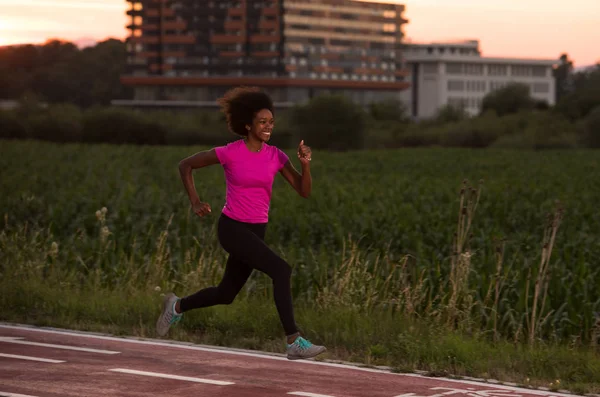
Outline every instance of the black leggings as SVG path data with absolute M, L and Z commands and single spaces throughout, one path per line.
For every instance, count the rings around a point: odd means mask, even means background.
M 220 304 L 231 304 L 251 274 L 254 268 L 266 274 L 272 279 L 275 304 L 286 335 L 291 335 L 297 332 L 293 311 L 290 282 L 291 272 L 291 267 L 265 244 L 264 240 L 267 224 L 252 224 L 240 222 L 221 214 L 218 224 L 218 234 L 219 242 L 229 255 L 223 277 L 218 287 L 208 287 L 181 299 L 180 304 L 181 313 L 193 309 L 207 307 Z

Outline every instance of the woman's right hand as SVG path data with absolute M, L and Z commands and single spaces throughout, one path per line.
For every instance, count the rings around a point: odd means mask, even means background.
M 211 208 L 209 204 L 207 203 L 202 202 L 198 202 L 191 205 L 194 213 L 200 217 L 202 217 L 206 215 L 211 212 Z

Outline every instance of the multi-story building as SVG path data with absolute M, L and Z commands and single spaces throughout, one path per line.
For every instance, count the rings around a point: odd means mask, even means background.
M 411 83 L 411 88 L 403 93 L 403 99 L 407 104 L 413 117 L 418 119 L 431 117 L 443 106 L 450 105 L 464 108 L 472 116 L 480 111 L 484 96 L 488 93 L 503 87 L 512 82 L 524 83 L 529 87 L 531 96 L 535 99 L 544 101 L 551 105 L 555 104 L 555 81 L 553 75 L 553 66 L 558 61 L 528 59 L 483 57 L 479 48 L 479 42 L 475 40 L 454 43 L 405 44 L 403 52 L 411 74 L 407 80 Z
M 298 103 L 325 92 L 339 92 L 363 104 L 388 98 L 398 98 L 410 86 L 405 80 L 408 74 L 402 54 L 402 25 L 407 22 L 402 15 L 404 9 L 402 5 L 343 0 L 127 0 L 130 5 L 127 15 L 131 17 L 130 29 L 131 34 L 127 41 L 129 59 L 127 73 L 121 77 L 122 83 L 134 87 L 136 101 L 184 101 L 188 103 L 211 104 L 229 88 L 241 85 L 257 85 L 269 92 L 277 103 Z

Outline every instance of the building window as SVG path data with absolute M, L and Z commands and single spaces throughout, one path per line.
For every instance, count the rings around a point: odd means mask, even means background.
M 511 68 L 511 75 L 516 76 L 531 76 L 532 72 L 532 68 L 528 66 L 517 65 L 513 65 Z
M 547 67 L 545 66 L 533 66 L 532 71 L 532 75 L 536 77 L 546 77 L 547 75 Z
M 507 82 L 493 81 L 491 82 L 490 83 L 490 91 L 493 91 L 504 88 L 508 83 Z
M 473 75 L 483 75 L 483 65 L 479 64 L 465 64 L 464 67 L 464 71 L 466 74 Z
M 448 91 L 463 91 L 464 89 L 464 82 L 459 80 L 449 80 L 447 84 L 447 87 Z
M 462 74 L 462 64 L 458 63 L 450 63 L 446 64 L 446 73 L 449 74 L 459 75 Z
M 485 92 L 485 88 L 486 84 L 485 81 L 482 81 L 475 80 L 471 81 L 467 81 L 466 84 L 466 91 L 479 92 Z
M 508 69 L 506 65 L 488 65 L 488 75 L 493 76 L 506 76 L 508 73 Z
M 396 30 L 396 25 L 394 24 L 384 24 L 383 27 L 383 31 L 386 32 L 395 32 Z
M 424 73 L 429 74 L 434 74 L 438 72 L 438 65 L 436 64 L 424 64 L 423 71 L 424 69 Z
M 548 93 L 550 90 L 549 83 L 534 83 L 533 86 L 533 92 L 536 93 Z

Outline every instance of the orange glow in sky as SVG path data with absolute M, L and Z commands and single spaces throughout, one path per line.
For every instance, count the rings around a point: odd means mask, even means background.
M 407 38 L 415 42 L 444 41 L 470 39 L 478 39 L 484 56 L 556 59 L 565 51 L 577 66 L 590 65 L 600 60 L 600 0 L 495 0 L 385 0 L 391 3 L 395 2 L 407 5 L 404 17 L 410 21 L 404 28 Z M 78 42 L 82 40 L 101 40 L 111 37 L 123 39 L 128 35 L 125 27 L 129 20 L 125 13 L 129 4 L 124 0 L 0 0 L 0 45 L 23 43 L 42 43 L 49 38 L 57 38 Z

